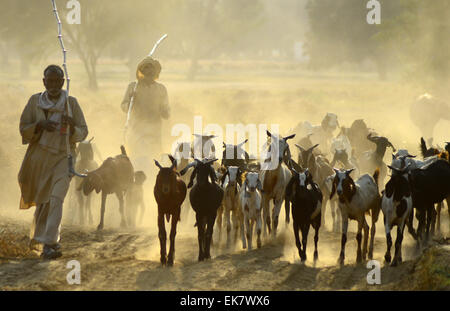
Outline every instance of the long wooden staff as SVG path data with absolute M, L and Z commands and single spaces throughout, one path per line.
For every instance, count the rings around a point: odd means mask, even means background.
M 66 109 L 65 114 L 70 117 L 72 117 L 72 112 L 70 108 L 69 99 L 69 92 L 70 80 L 67 69 L 66 57 L 67 51 L 65 48 L 62 36 L 62 25 L 56 6 L 55 0 L 51 0 L 54 14 L 57 22 L 58 30 L 58 37 L 60 45 L 62 50 L 63 56 L 63 67 L 66 80 L 66 106 L 65 104 Z M 69 139 L 69 132 L 67 129 L 67 125 L 64 127 L 62 123 L 61 135 L 65 135 L 66 145 L 66 151 L 68 162 L 69 177 L 75 176 L 82 177 L 86 177 L 87 175 L 77 173 L 74 169 L 73 163 L 73 159 L 70 148 Z
M 128 109 L 126 122 L 124 130 L 124 142 L 126 142 L 126 133 L 128 128 L 131 112 L 134 102 L 134 98 L 137 87 L 139 81 L 137 79 L 136 81 L 133 90 L 131 99 L 130 100 L 129 108 Z M 147 56 L 150 57 L 153 55 L 156 49 L 159 45 L 168 35 L 166 34 L 164 34 L 155 44 L 150 52 Z

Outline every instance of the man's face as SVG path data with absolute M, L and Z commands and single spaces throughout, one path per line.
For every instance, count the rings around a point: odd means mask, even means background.
M 60 76 L 57 72 L 52 71 L 48 71 L 44 77 L 43 80 L 44 85 L 48 93 L 51 97 L 58 97 L 60 96 L 62 87 L 64 83 L 64 78 Z

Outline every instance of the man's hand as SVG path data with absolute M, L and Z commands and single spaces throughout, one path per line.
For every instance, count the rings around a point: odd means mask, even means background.
M 73 119 L 74 118 L 64 115 L 62 117 L 62 122 L 63 122 L 67 123 L 70 127 L 74 127 L 75 125 L 75 123 Z
M 44 130 L 51 132 L 55 131 L 56 128 L 58 124 L 57 122 L 50 120 L 42 120 L 38 122 L 37 127 L 37 131 Z

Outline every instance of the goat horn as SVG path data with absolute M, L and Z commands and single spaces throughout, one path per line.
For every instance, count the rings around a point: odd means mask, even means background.
M 94 138 L 93 136 L 88 142 L 90 143 Z
M 196 158 L 195 161 L 188 164 L 187 165 L 187 166 L 180 171 L 180 175 L 183 176 L 188 170 L 190 168 L 197 165 L 198 161 Z
M 303 152 L 306 150 L 304 149 L 300 146 L 301 145 L 296 144 L 294 145 Z
M 318 144 L 317 144 L 313 146 L 308 149 L 308 151 L 311 151 L 318 146 L 320 145 Z
M 249 139 L 245 139 L 242 143 L 238 144 L 238 147 L 240 147 L 249 141 L 247 140 Z
M 162 169 L 162 167 L 158 161 L 154 159 L 155 165 L 160 169 Z
M 172 170 L 175 166 L 176 167 L 177 162 L 175 158 L 171 155 L 169 154 L 168 156 L 172 164 L 170 167 Z
M 407 157 L 411 158 L 415 158 L 417 156 L 415 155 L 410 155 L 408 152 Z

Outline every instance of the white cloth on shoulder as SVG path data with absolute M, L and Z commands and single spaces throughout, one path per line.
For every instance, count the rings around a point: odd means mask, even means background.
M 66 94 L 66 90 L 61 90 L 60 96 L 57 102 L 55 103 L 49 99 L 47 91 L 42 92 L 39 98 L 38 107 L 44 110 L 48 111 L 47 119 L 58 123 L 55 131 L 51 132 L 47 131 L 43 131 L 41 136 L 39 142 L 42 148 L 52 153 L 58 153 L 65 148 L 65 136 L 60 133 L 62 116 L 65 110 Z

